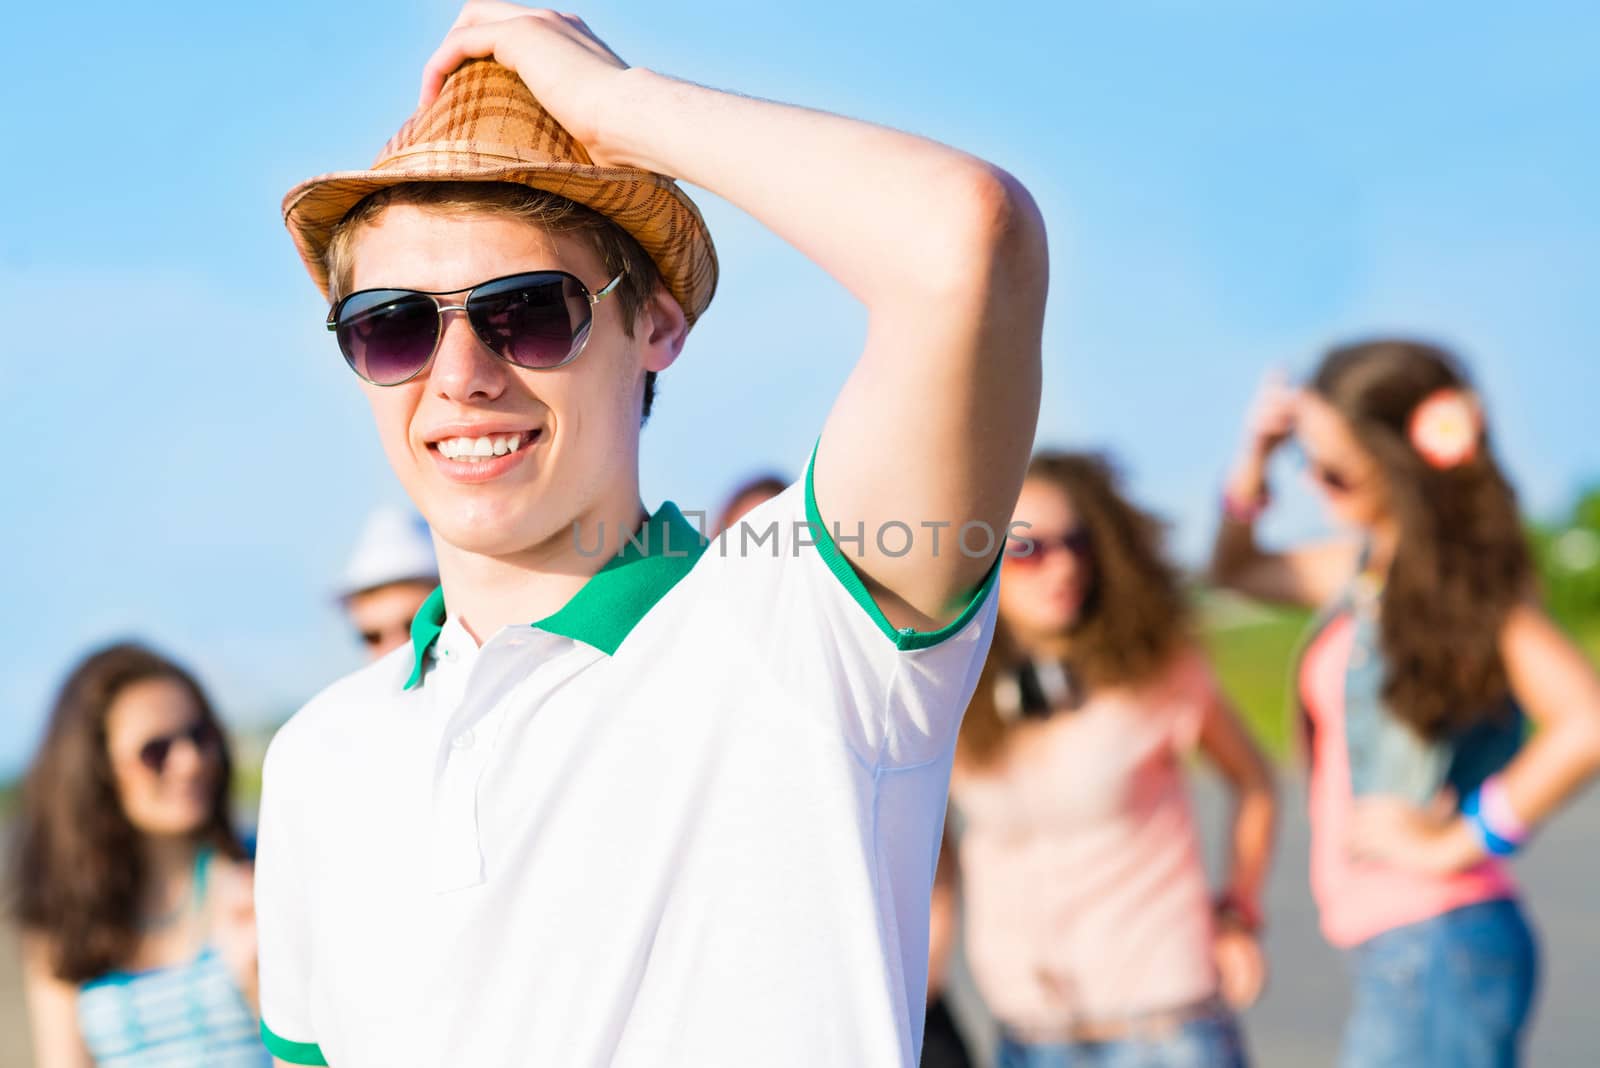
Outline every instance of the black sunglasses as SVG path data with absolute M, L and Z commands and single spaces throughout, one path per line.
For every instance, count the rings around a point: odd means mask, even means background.
M 386 628 L 363 629 L 359 631 L 359 636 L 362 642 L 369 648 L 374 648 L 395 637 L 399 637 L 402 641 L 410 637 L 411 620 L 406 620 Z
M 1351 493 L 1360 487 L 1361 481 L 1338 468 L 1323 463 L 1311 455 L 1302 445 L 1294 450 L 1294 454 L 1309 472 L 1311 476 L 1329 492 L 1340 495 Z
M 157 775 L 162 774 L 175 744 L 181 740 L 186 740 L 199 752 L 207 754 L 213 751 L 218 741 L 217 732 L 209 723 L 198 722 L 183 730 L 166 735 L 158 736 L 145 742 L 138 751 L 138 758 L 143 765 Z
M 351 368 L 364 380 L 379 386 L 399 385 L 419 375 L 430 363 L 442 340 L 446 311 L 464 311 L 475 334 L 490 351 L 513 366 L 546 371 L 567 364 L 581 353 L 589 336 L 594 305 L 616 290 L 624 275 L 620 273 L 592 296 L 581 280 L 567 272 L 550 270 L 523 273 L 490 280 L 465 290 L 423 291 L 400 289 L 367 289 L 344 296 L 332 307 L 326 321 Z M 445 304 L 438 297 L 466 292 L 461 304 Z

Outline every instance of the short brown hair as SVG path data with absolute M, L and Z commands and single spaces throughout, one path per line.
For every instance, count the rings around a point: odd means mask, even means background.
M 610 275 L 624 275 L 615 292 L 626 336 L 633 337 L 633 322 L 661 282 L 658 267 L 635 239 L 614 222 L 594 210 L 557 195 L 518 184 L 502 182 L 447 181 L 406 183 L 380 190 L 360 200 L 332 231 L 326 255 L 331 301 L 347 294 L 353 269 L 352 238 L 362 226 L 372 223 L 388 206 L 419 205 L 446 214 L 491 214 L 518 218 L 552 234 L 574 234 L 587 242 Z M 650 416 L 655 391 L 656 371 L 646 371 L 641 418 Z

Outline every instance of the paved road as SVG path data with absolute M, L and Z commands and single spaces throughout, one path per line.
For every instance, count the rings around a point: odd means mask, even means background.
M 1600 981 L 1600 791 L 1592 791 L 1544 832 L 1517 869 L 1532 902 L 1531 911 L 1542 935 L 1544 955 L 1543 992 L 1529 1062 L 1538 1068 L 1579 1068 L 1600 1063 L 1600 1009 L 1596 1008 Z M 1286 817 L 1280 840 L 1279 860 L 1268 894 L 1271 922 L 1267 946 L 1274 974 L 1268 993 L 1246 1019 L 1249 1041 L 1257 1064 L 1271 1068 L 1318 1068 L 1332 1064 L 1348 994 L 1340 958 L 1320 941 L 1306 884 L 1307 832 L 1299 782 L 1285 784 Z M 29 1064 L 24 1013 L 16 969 L 16 952 L 10 929 L 0 924 L 0 1068 L 25 1068 Z M 1197 806 L 1209 832 L 1220 826 L 1220 794 L 1206 778 L 1197 783 Z M 976 1037 L 987 1033 L 987 1022 L 968 989 L 958 1001 L 958 1014 Z

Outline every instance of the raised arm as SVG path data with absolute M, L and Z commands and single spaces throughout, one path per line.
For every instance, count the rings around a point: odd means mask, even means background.
M 1248 421 L 1243 449 L 1224 487 L 1222 516 L 1214 545 L 1210 568 L 1213 583 L 1261 601 L 1312 607 L 1329 601 L 1356 567 L 1359 549 L 1348 541 L 1325 542 L 1285 551 L 1270 551 L 1258 545 L 1255 523 L 1271 501 L 1266 474 L 1271 457 L 1293 431 L 1296 402 L 1295 394 L 1275 373 L 1265 380 Z
M 742 208 L 815 261 L 867 306 L 870 319 L 866 348 L 826 422 L 813 471 L 818 510 L 829 528 L 867 531 L 863 541 L 839 541 L 892 623 L 921 629 L 942 623 L 992 564 L 1017 495 L 1036 424 L 1047 261 L 1043 223 L 1029 195 L 1011 175 L 970 155 L 915 136 L 824 113 L 719 92 L 623 64 L 575 18 L 502 3 L 470 2 L 424 72 L 423 99 L 429 100 L 447 73 L 466 58 L 489 56 L 517 70 L 544 105 L 602 162 L 642 167 L 702 186 Z M 988 554 L 979 527 L 969 532 L 969 553 L 956 544 L 962 525 L 983 522 L 997 535 Z M 903 555 L 904 536 L 893 524 L 905 524 L 914 535 Z

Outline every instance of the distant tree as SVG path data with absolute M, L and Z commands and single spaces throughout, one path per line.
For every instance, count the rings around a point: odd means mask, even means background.
M 1550 609 L 1568 625 L 1600 625 L 1600 486 L 1594 486 L 1579 495 L 1565 521 L 1547 526 L 1536 526 L 1529 533 Z

